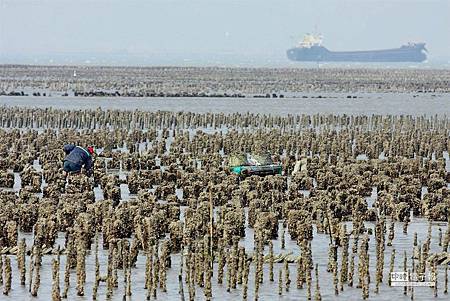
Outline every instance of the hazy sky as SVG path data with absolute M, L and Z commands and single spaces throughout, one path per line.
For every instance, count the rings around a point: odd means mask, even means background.
M 123 53 L 152 55 L 157 56 L 162 55 L 178 57 L 188 54 L 209 56 L 217 53 L 261 57 L 284 57 L 286 49 L 294 45 L 303 35 L 316 29 L 324 35 L 324 45 L 332 50 L 370 49 L 396 47 L 409 41 L 425 41 L 430 52 L 430 57 L 450 59 L 450 0 L 90 0 L 0 0 L 0 55 L 24 54 L 73 53 L 83 52 L 96 53 Z

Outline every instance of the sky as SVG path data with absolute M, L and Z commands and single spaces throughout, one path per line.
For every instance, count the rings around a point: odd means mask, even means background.
M 0 0 L 0 63 L 38 58 L 68 59 L 107 62 L 116 58 L 142 60 L 153 64 L 194 60 L 212 64 L 221 59 L 239 60 L 254 59 L 255 63 L 270 60 L 286 61 L 285 51 L 294 45 L 307 33 L 316 31 L 324 36 L 323 45 L 332 50 L 352 50 L 394 48 L 411 41 L 422 41 L 427 43 L 429 58 L 450 61 L 450 0 L 125 0 Z

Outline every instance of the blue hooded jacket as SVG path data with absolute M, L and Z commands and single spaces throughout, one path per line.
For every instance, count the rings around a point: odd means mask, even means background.
M 87 171 L 91 171 L 93 166 L 92 156 L 90 154 L 87 150 L 79 146 L 76 146 L 72 144 L 68 144 L 63 147 L 64 151 L 67 155 L 65 159 L 63 160 L 71 162 L 75 164 L 78 164 L 80 167 L 84 165 Z

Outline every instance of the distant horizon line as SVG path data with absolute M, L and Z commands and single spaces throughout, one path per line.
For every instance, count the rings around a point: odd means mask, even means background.
M 392 63 L 392 65 L 388 65 L 384 63 L 357 63 L 353 62 L 345 63 L 337 63 L 333 62 L 329 64 L 320 63 L 320 64 L 310 62 L 306 63 L 298 64 L 294 62 L 288 65 L 271 65 L 261 66 L 253 65 L 201 65 L 182 65 L 178 64 L 156 65 L 126 65 L 76 64 L 52 64 L 6 63 L 0 62 L 0 68 L 7 67 L 37 67 L 60 68 L 144 68 L 148 69 L 169 68 L 176 68 L 221 69 L 237 69 L 241 68 L 250 69 L 316 69 L 320 68 L 329 69 L 373 69 L 410 70 L 414 69 L 431 71 L 434 70 L 450 70 L 450 62 L 439 69 L 434 66 L 427 65 L 427 63 L 418 63 L 417 66 L 406 66 L 408 63 Z

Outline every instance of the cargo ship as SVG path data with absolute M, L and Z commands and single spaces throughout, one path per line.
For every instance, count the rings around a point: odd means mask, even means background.
M 298 46 L 287 50 L 287 56 L 289 60 L 296 61 L 325 62 L 424 62 L 427 58 L 427 50 L 425 47 L 425 43 L 409 43 L 398 48 L 380 50 L 358 51 L 331 51 L 322 45 L 322 36 L 307 34 Z

